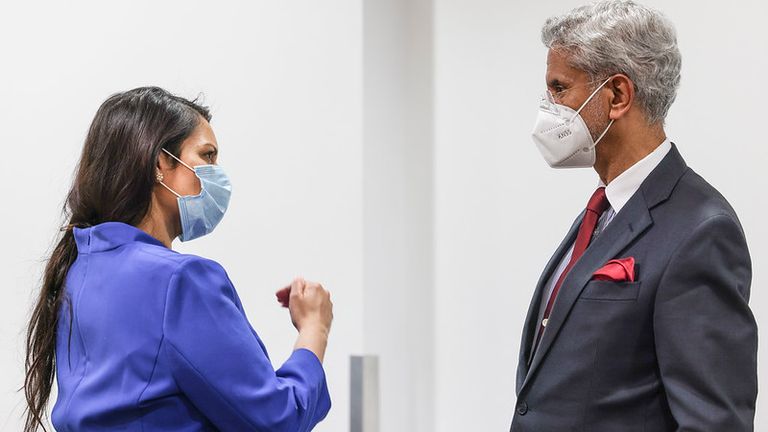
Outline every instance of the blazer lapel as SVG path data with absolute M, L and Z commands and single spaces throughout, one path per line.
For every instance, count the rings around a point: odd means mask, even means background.
M 588 248 L 563 281 L 563 287 L 559 293 L 543 337 L 530 365 L 522 385 L 518 385 L 518 393 L 526 386 L 548 352 L 582 291 L 591 278 L 592 274 L 606 262 L 616 256 L 653 224 L 650 210 L 668 198 L 679 180 L 688 168 L 674 144 L 672 150 L 645 180 L 638 191 L 614 218 L 604 231 Z
M 567 234 L 547 264 L 537 283 L 524 325 L 519 357 L 518 367 L 517 386 L 518 392 L 522 385 L 523 381 L 528 373 L 528 367 L 531 360 L 533 339 L 538 328 L 538 317 L 542 300 L 542 296 L 545 294 L 545 288 L 549 279 L 562 260 L 571 245 L 575 240 L 580 225 L 584 215 L 583 211 L 576 219 L 569 230 Z

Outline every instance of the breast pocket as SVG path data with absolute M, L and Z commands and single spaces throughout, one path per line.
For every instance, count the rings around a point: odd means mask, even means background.
M 633 282 L 619 282 L 596 280 L 589 282 L 579 296 L 579 301 L 619 301 L 632 302 L 637 300 L 639 293 L 641 282 L 637 281 Z

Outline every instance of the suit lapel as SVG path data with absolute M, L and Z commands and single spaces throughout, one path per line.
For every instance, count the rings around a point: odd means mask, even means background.
M 585 212 L 582 212 L 576 219 L 554 254 L 550 259 L 536 286 L 533 298 L 530 304 L 524 326 L 519 357 L 517 383 L 518 391 L 522 384 L 524 379 L 528 372 L 528 367 L 530 363 L 531 350 L 533 342 L 538 326 L 538 317 L 542 300 L 542 296 L 545 295 L 545 288 L 552 274 L 561 262 L 565 254 L 574 241 Z
M 614 218 L 603 232 L 588 248 L 563 281 L 563 287 L 559 293 L 543 337 L 524 378 L 523 384 L 518 386 L 518 394 L 527 385 L 548 352 L 582 291 L 591 278 L 592 274 L 606 262 L 615 257 L 653 224 L 650 210 L 667 199 L 687 168 L 674 143 L 671 151 L 645 180 L 638 191 Z M 536 298 L 540 300 L 542 283 L 540 280 Z M 526 322 L 526 333 L 530 324 L 531 310 Z M 551 262 L 546 273 L 551 273 Z
M 633 241 L 640 234 L 653 223 L 642 195 L 637 194 L 616 216 L 601 235 L 590 245 L 565 278 L 549 319 L 547 327 L 539 346 L 535 353 L 529 370 L 522 387 L 526 385 L 548 351 L 563 325 L 569 313 L 592 274 L 606 262 L 614 257 Z

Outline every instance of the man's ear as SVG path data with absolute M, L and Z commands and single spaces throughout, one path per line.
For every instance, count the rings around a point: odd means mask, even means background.
M 613 120 L 617 120 L 625 115 L 630 110 L 634 103 L 635 93 L 634 83 L 629 77 L 623 74 L 615 74 L 608 82 L 606 86 L 613 94 L 610 103 L 609 117 Z

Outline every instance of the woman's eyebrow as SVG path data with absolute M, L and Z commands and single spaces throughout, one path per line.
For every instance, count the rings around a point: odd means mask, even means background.
M 218 154 L 218 147 L 215 145 L 211 143 L 205 143 L 201 146 L 204 147 L 208 146 L 212 148 L 214 153 L 214 154 Z

